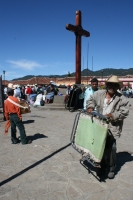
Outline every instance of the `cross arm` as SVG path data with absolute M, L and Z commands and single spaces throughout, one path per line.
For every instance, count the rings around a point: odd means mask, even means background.
M 71 24 L 67 24 L 66 27 L 66 29 L 70 31 L 75 32 L 77 31 L 77 27 Z
M 81 28 L 83 27 L 79 26 L 75 26 L 71 24 L 67 24 L 66 27 L 66 29 L 75 33 L 81 36 L 89 37 L 90 35 L 91 34 L 87 31 Z

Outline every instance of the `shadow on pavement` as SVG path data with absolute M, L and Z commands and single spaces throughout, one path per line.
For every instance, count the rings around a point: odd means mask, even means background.
M 34 134 L 36 135 L 31 136 L 27 136 L 28 141 L 29 140 L 33 140 L 31 141 L 36 140 L 42 138 L 48 138 L 48 136 L 38 133 Z
M 25 120 L 27 121 L 23 121 L 23 124 L 35 123 L 33 122 L 36 120 Z
M 98 170 L 90 164 L 87 160 L 84 160 L 82 163 L 80 160 L 80 165 L 81 163 L 83 167 L 84 166 L 88 171 L 88 173 L 91 173 L 100 183 L 101 181 L 101 179 L 92 172 L 96 172 Z M 103 179 L 102 181 L 104 181 Z
M 70 143 L 65 146 L 61 148 L 49 155 L 44 158 L 33 164 L 21 171 L 7 179 L 1 182 L 0 181 L 0 186 L 1 186 L 11 181 L 19 176 L 23 174 L 29 170 L 35 167 L 45 161 L 53 156 L 61 151 L 65 149 L 71 145 L 71 143 Z
M 118 152 L 117 155 L 116 164 L 115 175 L 118 174 L 118 173 L 123 165 L 127 162 L 129 162 L 133 161 L 133 156 L 130 154 L 133 154 L 133 152 Z M 83 162 L 79 162 L 88 170 L 88 173 L 90 173 L 100 182 L 106 182 L 105 180 L 107 179 L 107 175 L 108 171 L 106 170 L 104 175 L 103 175 L 100 177 L 96 176 L 93 172 L 96 172 L 97 170 L 96 168 L 91 165 L 91 164 L 86 161 L 88 160 L 86 160 L 82 163 Z
M 130 154 L 133 154 L 133 152 L 119 152 L 117 153 L 116 166 L 116 171 L 115 169 L 116 173 L 116 174 L 120 171 L 121 167 L 127 162 L 129 162 L 133 161 L 133 156 Z

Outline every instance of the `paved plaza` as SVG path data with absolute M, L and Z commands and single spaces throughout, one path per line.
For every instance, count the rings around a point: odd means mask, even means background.
M 0 200 L 122 200 L 133 200 L 133 99 L 130 99 L 131 105 L 130 114 L 125 121 L 121 138 L 117 142 L 117 165 L 115 178 L 111 180 L 106 177 L 102 177 L 100 181 L 96 177 L 95 168 L 89 174 L 87 162 L 84 166 L 78 160 L 82 157 L 78 152 L 74 150 L 70 144 L 70 137 L 76 112 L 71 113 L 67 110 L 47 110 L 35 108 L 31 108 L 32 112 L 23 116 L 23 120 L 28 138 L 33 140 L 32 144 L 23 145 L 19 144 L 11 144 L 10 139 L 10 130 L 8 135 L 4 135 L 4 126 L 5 122 L 0 122 L 0 190 Z

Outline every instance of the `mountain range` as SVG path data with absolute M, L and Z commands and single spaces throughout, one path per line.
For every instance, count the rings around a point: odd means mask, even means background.
M 92 71 L 88 69 L 85 69 L 81 71 L 81 76 L 99 76 L 103 77 L 106 76 L 110 76 L 111 74 L 119 76 L 133 75 L 133 68 L 125 69 L 116 69 L 110 68 L 106 68 L 104 69 L 99 70 L 95 71 Z M 60 75 L 37 75 L 39 76 L 31 75 L 26 75 L 26 76 L 14 79 L 12 80 L 26 80 L 30 79 L 34 77 L 47 77 L 51 78 L 53 77 L 60 78 L 69 77 L 73 77 L 75 76 L 75 72 L 72 73 L 68 72 L 68 74 Z

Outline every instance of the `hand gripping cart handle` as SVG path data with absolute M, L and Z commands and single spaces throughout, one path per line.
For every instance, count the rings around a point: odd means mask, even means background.
M 105 147 L 107 134 L 108 130 L 108 121 L 106 117 L 102 115 L 95 112 L 93 112 L 90 114 L 89 114 L 86 112 L 82 112 L 76 114 L 73 126 L 70 140 L 73 147 L 73 148 L 81 154 L 82 154 L 82 159 L 79 161 L 84 161 L 86 160 L 92 165 L 95 167 L 100 167 L 100 163 L 102 159 Z

